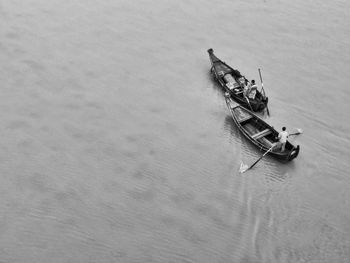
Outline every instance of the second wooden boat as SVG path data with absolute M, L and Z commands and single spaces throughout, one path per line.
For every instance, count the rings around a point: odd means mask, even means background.
M 271 149 L 268 154 L 280 160 L 285 162 L 290 161 L 297 157 L 299 153 L 300 149 L 299 145 L 295 146 L 288 141 L 285 146 L 285 150 L 281 151 L 281 146 L 279 142 L 278 137 L 279 132 L 255 114 L 232 100 L 231 96 L 226 92 L 225 95 L 226 103 L 229 109 L 233 119 L 235 123 L 239 129 L 247 139 L 257 146 L 260 151 L 265 152 Z

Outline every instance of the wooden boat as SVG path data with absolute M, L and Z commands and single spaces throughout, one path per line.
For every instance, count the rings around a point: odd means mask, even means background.
M 253 111 L 262 111 L 266 106 L 267 108 L 268 99 L 265 95 L 265 91 L 258 91 L 255 87 L 250 94 L 246 96 L 244 94 L 244 87 L 246 79 L 239 71 L 232 68 L 224 62 L 219 59 L 214 55 L 214 52 L 212 48 L 208 49 L 209 56 L 212 66 L 211 70 L 214 76 L 217 81 L 225 91 L 229 92 L 232 98 L 245 107 Z
M 231 96 L 226 91 L 225 95 L 226 103 L 231 113 L 233 119 L 239 130 L 243 133 L 245 137 L 258 147 L 260 151 L 265 152 L 272 148 L 268 154 L 280 160 L 285 162 L 290 161 L 298 156 L 300 148 L 299 145 L 295 146 L 287 140 L 285 147 L 285 149 L 282 153 L 278 137 L 279 132 L 255 114 L 232 100 Z

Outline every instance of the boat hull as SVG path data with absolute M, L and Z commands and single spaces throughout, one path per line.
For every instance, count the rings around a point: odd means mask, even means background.
M 234 102 L 230 96 L 227 92 L 225 98 L 226 99 L 226 103 L 229 109 L 234 122 L 238 128 L 246 138 L 258 148 L 261 152 L 265 152 L 272 148 L 272 150 L 268 152 L 269 155 L 283 162 L 287 162 L 293 160 L 298 156 L 300 149 L 299 145 L 295 146 L 287 140 L 284 151 L 281 150 L 281 144 L 279 143 L 278 136 L 279 133 L 271 126 L 258 116 L 251 111 Z

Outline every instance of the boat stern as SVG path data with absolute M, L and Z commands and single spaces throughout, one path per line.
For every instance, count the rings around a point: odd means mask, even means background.
M 298 144 L 296 148 L 295 146 L 288 156 L 288 161 L 290 161 L 294 159 L 298 156 L 300 150 L 300 146 Z

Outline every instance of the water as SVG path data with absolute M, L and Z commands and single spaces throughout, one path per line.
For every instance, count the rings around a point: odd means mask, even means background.
M 1 135 L 0 146 L 0 262 L 279 262 L 348 262 L 350 258 L 350 192 L 349 165 L 350 127 L 348 120 L 350 94 L 347 82 L 350 59 L 349 13 L 350 5 L 347 1 L 165 1 L 69 1 L 0 1 L 1 32 L 0 45 L 1 88 L 0 113 Z M 305 132 L 291 140 L 302 147 L 300 154 L 292 163 L 282 164 L 267 156 L 250 171 L 242 175 L 238 171 L 241 161 L 252 163 L 261 155 L 239 132 L 232 122 L 221 91 L 209 74 L 208 48 L 213 48 L 216 55 L 251 79 L 259 80 L 257 68 L 261 68 L 265 89 L 270 99 L 269 108 L 272 116 L 267 120 L 278 129 L 285 125 L 290 132 L 299 127 Z

